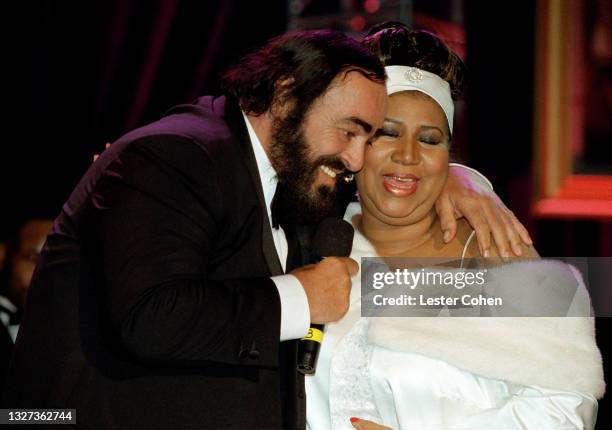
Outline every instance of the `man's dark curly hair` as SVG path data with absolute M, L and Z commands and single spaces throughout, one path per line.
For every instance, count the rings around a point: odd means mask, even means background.
M 237 98 L 243 111 L 250 114 L 259 115 L 269 110 L 276 98 L 281 102 L 292 101 L 298 111 L 306 112 L 314 100 L 326 91 L 336 76 L 349 71 L 357 71 L 372 81 L 383 84 L 386 78 L 384 68 L 376 57 L 362 44 L 338 31 L 324 30 L 290 32 L 275 38 L 259 49 L 243 57 L 239 63 L 231 68 L 223 75 L 222 84 L 224 92 Z M 277 94 L 279 82 L 283 82 L 283 90 Z

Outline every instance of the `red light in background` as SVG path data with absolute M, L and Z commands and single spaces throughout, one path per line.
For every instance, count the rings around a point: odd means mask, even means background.
M 351 28 L 355 31 L 361 31 L 365 28 L 366 24 L 366 19 L 362 16 L 356 16 L 351 19 L 350 24 Z
M 374 13 L 378 11 L 380 7 L 380 1 L 378 0 L 366 0 L 364 3 L 364 8 L 366 12 L 370 13 Z

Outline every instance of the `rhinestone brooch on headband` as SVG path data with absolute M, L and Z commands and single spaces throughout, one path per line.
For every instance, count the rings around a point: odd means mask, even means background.
M 405 73 L 405 79 L 406 79 L 411 82 L 415 83 L 420 82 L 423 78 L 423 74 L 421 70 L 417 68 L 411 67 L 409 67 L 407 71 Z

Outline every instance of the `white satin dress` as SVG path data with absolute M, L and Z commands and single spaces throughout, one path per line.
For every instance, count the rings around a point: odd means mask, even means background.
M 312 430 L 341 429 L 353 429 L 349 419 L 353 416 L 383 424 L 394 429 L 419 430 L 502 429 L 590 429 L 594 427 L 598 402 L 593 394 L 571 390 L 543 388 L 536 385 L 520 384 L 483 376 L 468 370 L 464 370 L 444 360 L 437 359 L 409 351 L 410 347 L 399 351 L 376 344 L 368 335 L 369 327 L 379 319 L 360 318 L 360 272 L 353 279 L 350 310 L 341 321 L 327 325 L 315 376 L 306 376 L 307 412 L 307 427 Z M 362 256 L 375 256 L 373 246 L 360 234 L 356 232 L 352 257 L 359 261 Z M 352 203 L 345 218 L 349 219 L 361 209 Z M 595 356 L 595 380 L 600 377 L 597 360 Z M 595 390 L 602 390 L 603 377 Z

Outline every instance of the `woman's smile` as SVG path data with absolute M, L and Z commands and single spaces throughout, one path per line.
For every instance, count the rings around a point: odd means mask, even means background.
M 382 179 L 384 188 L 395 197 L 406 197 L 412 195 L 417 189 L 420 178 L 412 174 L 391 172 L 383 174 Z

